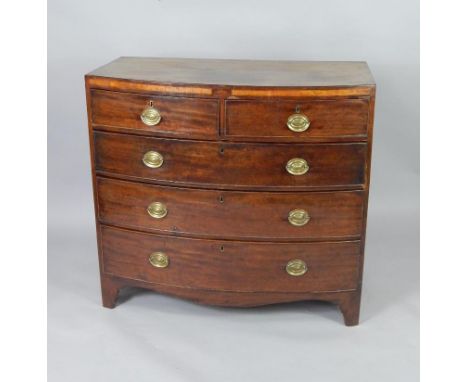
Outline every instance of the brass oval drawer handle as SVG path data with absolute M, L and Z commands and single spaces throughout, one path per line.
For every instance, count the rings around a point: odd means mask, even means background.
M 303 226 L 307 224 L 309 222 L 310 218 L 308 212 L 302 209 L 295 209 L 291 211 L 290 211 L 288 216 L 288 220 L 291 225 L 296 226 Z
M 287 172 L 293 175 L 303 175 L 308 172 L 309 168 L 307 161 L 301 158 L 294 158 L 292 159 L 291 159 L 287 162 L 286 167 Z
M 155 252 L 150 255 L 148 260 L 153 267 L 158 268 L 166 268 L 169 264 L 169 259 L 167 255 L 166 255 L 162 252 Z
M 310 126 L 310 122 L 307 116 L 303 114 L 299 113 L 296 113 L 289 116 L 287 121 L 287 125 L 290 130 L 294 132 L 302 132 L 306 131 L 309 127 Z
M 157 168 L 161 167 L 164 161 L 164 159 L 162 155 L 156 151 L 149 151 L 144 154 L 144 155 L 142 159 L 143 162 L 147 167 L 152 168 Z
M 168 212 L 167 208 L 165 204 L 160 202 L 153 202 L 148 206 L 147 211 L 150 216 L 157 219 L 161 219 L 165 217 L 166 216 Z
M 144 124 L 150 126 L 154 126 L 160 123 L 162 117 L 160 113 L 153 105 L 153 101 L 150 101 L 148 106 L 143 110 L 140 116 L 141 119 Z
M 307 265 L 303 260 L 298 259 L 294 259 L 289 261 L 286 266 L 286 271 L 289 275 L 294 276 L 300 276 L 304 275 L 307 271 L 308 270 Z

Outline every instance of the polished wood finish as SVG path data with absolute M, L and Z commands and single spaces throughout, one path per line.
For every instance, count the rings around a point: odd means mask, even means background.
M 338 99 L 333 100 L 294 101 L 278 100 L 274 101 L 256 100 L 226 100 L 226 135 L 233 138 L 248 139 L 252 137 L 260 138 L 264 141 L 290 141 L 305 142 L 324 137 L 365 139 L 367 135 L 367 122 L 369 110 L 369 99 Z M 300 133 L 291 131 L 286 124 L 289 116 L 295 113 L 296 109 L 301 113 L 309 117 L 311 126 L 305 131 Z
M 212 86 L 187 84 L 183 86 L 175 84 L 161 84 L 122 79 L 114 79 L 87 74 L 85 78 L 90 89 L 99 89 L 111 91 L 147 94 L 176 95 L 199 96 L 210 96 L 217 97 L 228 89 L 231 98 L 250 98 L 254 99 L 259 98 L 278 98 L 297 99 L 311 97 L 319 97 L 324 99 L 342 97 L 350 97 L 373 96 L 375 85 L 362 86 L 336 87 L 302 88 L 298 87 L 285 87 L 273 88 L 269 87 L 229 86 L 214 85 Z
M 132 286 L 143 288 L 189 300 L 202 304 L 229 307 L 247 308 L 265 305 L 298 301 L 316 300 L 321 301 L 326 301 L 337 305 L 343 314 L 344 319 L 346 326 L 356 326 L 359 322 L 360 293 L 359 290 L 355 291 L 313 292 L 246 292 L 204 289 L 174 286 L 147 282 L 139 279 L 133 279 L 110 275 L 102 273 L 101 278 L 105 284 L 111 286 L 111 292 L 114 299 L 102 303 L 105 307 L 114 308 L 118 300 L 118 294 L 121 288 Z
M 337 304 L 349 326 L 358 324 L 361 292 L 369 187 L 375 95 L 375 84 L 364 62 L 293 62 L 221 60 L 127 58 L 118 59 L 86 76 L 87 105 L 103 306 L 115 307 L 120 289 L 127 286 L 141 287 L 206 304 L 245 307 L 300 300 L 322 300 Z M 301 133 L 291 132 L 286 125 L 287 117 L 298 110 L 307 115 L 311 123 L 309 129 Z M 157 126 L 147 126 L 140 121 L 140 114 L 150 101 L 161 112 L 162 120 Z M 310 169 L 305 175 L 293 176 L 284 169 L 290 158 L 304 158 Z M 288 215 L 292 209 L 305 209 L 311 218 L 306 225 L 299 227 L 289 224 Z M 157 151 L 165 158 L 161 168 L 148 168 L 141 160 L 147 151 Z M 286 271 L 286 264 L 293 259 L 303 260 L 309 269 L 303 276 L 291 276 Z M 163 202 L 167 208 L 167 215 L 161 219 L 151 218 L 146 209 L 151 202 Z M 168 268 L 156 268 L 149 263 L 149 254 L 163 251 L 169 258 Z
M 365 165 L 367 148 L 365 143 L 356 143 L 307 145 L 298 145 L 280 144 L 276 145 L 217 142 L 198 142 L 181 140 L 140 137 L 106 133 L 95 131 L 94 136 L 97 173 L 103 175 L 113 174 L 122 176 L 128 179 L 156 182 L 160 184 L 225 189 L 254 189 L 295 190 L 346 189 L 363 188 L 365 181 Z M 289 174 L 285 167 L 288 161 L 296 156 L 308 161 L 309 171 L 300 177 Z M 149 168 L 141 161 L 147 151 L 158 151 L 164 158 L 164 164 L 159 168 Z
M 352 86 L 354 87 L 336 88 L 332 87 L 324 88 L 248 88 L 233 88 L 230 93 L 231 98 L 250 98 L 254 99 L 258 98 L 273 99 L 278 98 L 297 99 L 297 100 L 309 97 L 320 97 L 321 99 L 325 99 L 347 97 L 372 96 L 373 92 L 372 87 L 364 87 Z M 96 82 L 101 82 L 102 80 L 96 78 Z
M 182 287 L 247 292 L 323 292 L 340 290 L 355 290 L 357 285 L 360 245 L 359 241 L 329 243 L 325 242 L 313 243 L 270 243 L 204 240 L 189 238 L 171 237 L 147 234 L 102 226 L 102 245 L 104 264 L 104 273 L 159 284 Z M 302 259 L 308 265 L 308 270 L 303 276 L 295 277 L 286 273 L 285 268 L 288 261 L 297 258 Z M 166 268 L 155 268 L 148 261 L 149 254 L 156 251 L 161 251 L 168 256 L 170 265 Z
M 98 90 L 93 90 L 92 95 L 92 120 L 94 125 L 104 129 L 131 133 L 135 130 L 160 136 L 208 139 L 216 139 L 218 135 L 218 101 L 211 99 L 128 94 Z M 148 126 L 143 123 L 140 117 L 141 113 L 148 105 L 150 100 L 162 116 L 161 122 L 154 126 Z
M 324 61 L 289 61 L 245 60 L 199 59 L 159 58 L 121 57 L 112 62 L 91 72 L 89 76 L 136 81 L 141 81 L 160 84 L 187 84 L 220 86 L 283 87 L 337 87 L 341 88 L 353 86 L 374 85 L 374 81 L 366 63 L 354 61 L 350 62 Z
M 140 184 L 103 178 L 97 179 L 99 218 L 102 223 L 153 232 L 193 236 L 235 239 L 269 240 L 273 241 L 284 240 L 354 239 L 360 237 L 363 214 L 363 191 L 338 192 L 284 193 L 218 191 L 170 187 Z M 292 226 L 288 221 L 288 213 L 295 208 L 305 209 L 310 215 L 309 223 L 301 227 Z M 156 219 L 147 214 L 147 208 L 151 202 L 163 202 L 168 210 L 167 216 L 161 219 Z

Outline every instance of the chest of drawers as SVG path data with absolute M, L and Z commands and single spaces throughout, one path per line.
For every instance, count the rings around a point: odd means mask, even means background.
M 346 325 L 358 325 L 359 317 L 369 184 L 375 86 L 367 65 L 362 62 L 293 62 L 137 58 L 124 57 L 85 75 L 96 222 L 103 306 L 114 307 L 120 289 L 127 286 L 141 287 L 207 304 L 244 307 L 303 300 L 333 301 L 341 309 Z

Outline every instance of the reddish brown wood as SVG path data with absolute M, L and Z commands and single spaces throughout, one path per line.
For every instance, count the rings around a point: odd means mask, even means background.
M 313 98 L 322 99 L 332 99 L 345 98 L 362 97 L 371 95 L 373 91 L 373 85 L 371 86 L 335 87 L 331 86 L 310 88 L 298 87 L 291 88 L 253 87 L 232 87 L 230 94 L 230 98 L 233 99 L 237 98 L 244 99 L 268 99 L 273 100 L 277 99 L 296 100 L 309 100 Z
M 365 139 L 367 135 L 367 122 L 369 110 L 369 99 L 331 99 L 329 100 L 299 100 L 295 101 L 275 100 L 226 100 L 226 135 L 233 138 L 242 139 L 258 138 L 264 141 L 279 141 L 283 140 L 302 142 L 312 141 L 318 138 L 344 138 Z M 305 115 L 310 119 L 310 127 L 305 131 L 300 133 L 291 131 L 287 126 L 288 117 L 297 111 Z
M 358 325 L 362 280 L 375 96 L 375 85 L 366 63 L 336 62 L 295 62 L 121 58 L 86 76 L 86 88 L 93 182 L 103 305 L 113 308 L 120 289 L 127 286 L 137 286 L 208 304 L 245 307 L 300 300 L 321 300 L 333 302 L 340 307 L 347 325 Z M 311 127 L 304 133 L 290 133 L 284 124 L 292 106 L 297 106 L 311 119 Z M 149 128 L 140 121 L 140 113 L 151 99 L 163 114 L 163 123 Z M 306 259 L 310 270 L 301 277 L 286 276 L 284 262 L 294 256 Z M 160 249 L 170 253 L 170 267 L 164 270 L 148 268 L 147 252 Z M 292 157 L 302 157 L 308 161 L 311 169 L 307 175 L 293 177 L 284 170 L 285 163 Z M 290 208 L 305 208 L 311 215 L 310 223 L 303 227 L 293 227 L 286 221 Z M 164 219 L 157 221 L 146 214 L 146 206 L 153 201 L 164 201 L 170 210 Z M 164 165 L 158 169 L 148 169 L 141 161 L 143 154 L 150 150 L 160 151 L 164 157 Z
M 359 306 L 355 305 L 353 310 L 343 310 L 341 307 L 355 300 L 355 295 L 360 293 L 355 291 L 323 292 L 312 293 L 308 292 L 247 292 L 200 289 L 151 283 L 136 279 L 129 279 L 117 276 L 108 276 L 120 289 L 131 286 L 143 288 L 185 299 L 201 304 L 230 307 L 247 308 L 288 302 L 314 300 L 315 301 L 326 301 L 337 305 L 342 312 L 346 326 L 354 326 L 358 324 Z M 348 305 L 350 309 L 352 305 Z
M 331 98 L 331 99 L 369 96 L 373 94 L 375 85 L 352 86 L 348 87 L 326 86 L 316 87 L 312 88 L 308 87 L 277 87 L 277 88 L 265 86 L 240 86 L 188 84 L 162 84 L 125 79 L 119 79 L 103 77 L 87 74 L 85 78 L 90 88 L 94 89 L 150 95 L 192 96 L 209 97 L 217 98 L 218 91 L 228 91 L 230 98 L 253 99 L 300 99 L 316 97 L 323 99 Z
M 340 295 L 337 301 L 339 307 L 343 315 L 346 326 L 354 326 L 359 324 L 360 309 L 361 291 L 357 290 L 358 291 L 354 291 L 344 294 Z
M 368 201 L 370 189 L 371 163 L 373 139 L 373 127 L 374 123 L 375 103 L 375 87 L 373 90 L 370 106 L 368 125 L 369 137 L 369 141 L 367 147 L 366 164 L 367 162 L 366 169 L 365 198 L 363 218 L 362 234 L 363 240 L 361 243 L 362 249 L 360 278 L 362 281 L 363 266 L 364 262 L 364 258 L 365 240 L 367 229 L 367 221 Z
M 134 232 L 110 227 L 102 226 L 102 242 L 104 265 L 104 273 L 153 283 L 193 288 L 223 290 L 246 292 L 322 292 L 342 290 L 353 290 L 357 288 L 360 241 L 329 243 L 331 242 L 309 243 L 270 243 L 204 240 L 188 238 L 171 237 Z M 300 259 L 306 262 L 309 270 L 302 276 L 298 277 L 287 275 L 285 268 L 288 260 Z M 169 257 L 169 266 L 163 269 L 153 267 L 148 260 L 150 253 L 163 251 Z
M 119 292 L 120 288 L 119 284 L 115 282 L 112 278 L 108 276 L 103 273 L 101 276 L 101 282 L 102 302 L 103 306 L 109 308 L 114 308 Z
M 114 80 L 119 79 L 130 80 L 137 83 L 141 81 L 152 84 L 181 86 L 186 85 L 232 86 L 241 87 L 247 86 L 276 88 L 291 87 L 318 88 L 331 87 L 345 89 L 356 86 L 367 87 L 374 85 L 374 80 L 366 63 L 357 61 L 299 61 L 243 60 L 207 59 L 121 57 L 91 72 L 88 76 L 106 78 Z
M 192 189 L 147 185 L 98 177 L 99 220 L 103 223 L 152 232 L 214 238 L 269 240 L 275 241 L 284 240 L 312 240 L 353 239 L 360 238 L 361 232 L 363 203 L 361 191 L 339 192 L 286 193 L 240 192 Z M 288 215 L 290 211 L 298 208 L 306 210 L 310 216 L 310 221 L 302 227 L 293 226 L 288 221 Z M 161 219 L 156 219 L 147 214 L 147 207 L 153 202 L 163 202 L 168 210 L 167 216 Z
M 137 132 L 154 135 L 172 137 L 215 139 L 218 137 L 218 101 L 213 99 L 143 95 L 129 94 L 99 90 L 93 90 L 91 96 L 92 122 L 103 129 L 133 133 Z M 140 116 L 143 110 L 148 106 L 151 100 L 154 106 L 160 113 L 162 117 L 161 122 L 154 126 L 148 126 L 143 123 Z
M 365 143 L 324 144 L 317 145 L 307 144 L 302 145 L 279 144 L 275 145 L 263 144 L 201 142 L 141 137 L 95 132 L 94 136 L 95 146 L 96 170 L 98 174 L 111 175 L 121 175 L 130 179 L 152 181 L 160 184 L 202 187 L 206 188 L 279 190 L 346 189 L 362 188 L 365 181 L 365 160 L 367 148 Z M 285 168 L 288 161 L 296 156 L 307 160 L 310 169 L 306 174 L 299 176 L 290 175 Z M 146 151 L 158 151 L 164 158 L 164 164 L 159 168 L 149 168 L 141 161 Z

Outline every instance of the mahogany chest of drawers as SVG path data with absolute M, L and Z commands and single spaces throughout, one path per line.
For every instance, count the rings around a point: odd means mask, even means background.
M 114 307 L 120 288 L 127 286 L 141 287 L 207 304 L 244 307 L 301 300 L 324 300 L 337 304 L 342 311 L 346 325 L 358 325 L 359 316 L 369 184 L 375 85 L 365 62 L 306 62 L 131 58 L 118 59 L 85 76 L 96 221 L 103 306 Z

